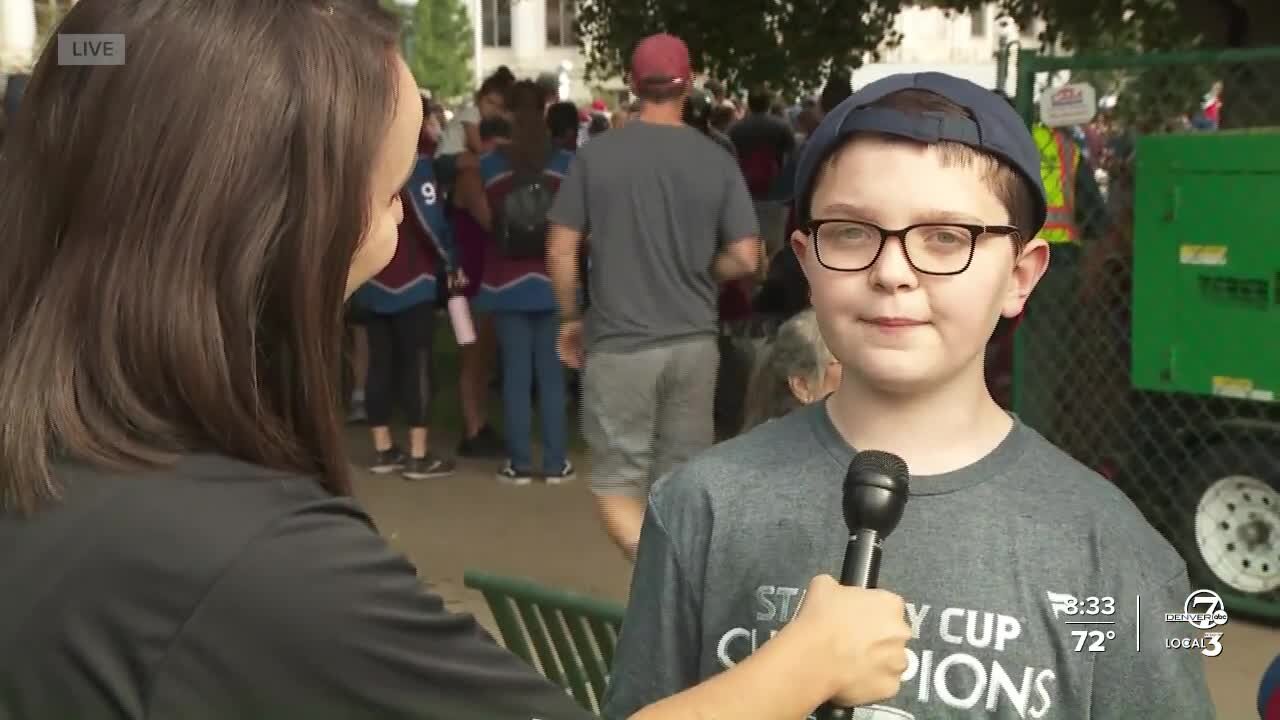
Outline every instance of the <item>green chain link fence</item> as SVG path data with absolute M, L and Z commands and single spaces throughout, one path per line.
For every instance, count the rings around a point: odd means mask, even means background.
M 1135 191 L 1144 181 L 1136 161 L 1142 138 L 1156 134 L 1230 132 L 1272 127 L 1280 139 L 1280 48 L 1131 55 L 1048 56 L 1025 50 L 1018 54 L 1016 103 L 1031 127 L 1039 122 L 1038 98 L 1043 91 L 1070 82 L 1089 82 L 1096 90 L 1101 112 L 1087 125 L 1057 129 L 1083 156 L 1074 195 L 1079 244 L 1053 246 L 1051 269 L 1032 298 L 1015 341 L 1013 389 L 1015 411 L 1059 446 L 1116 482 L 1181 552 L 1192 575 L 1192 586 L 1214 588 L 1233 611 L 1273 622 L 1280 621 L 1280 402 L 1195 394 L 1137 390 L 1131 382 L 1132 357 L 1152 349 L 1132 342 L 1135 256 L 1143 263 L 1178 262 L 1135 245 Z M 1242 352 L 1275 352 L 1274 363 L 1280 366 L 1280 196 L 1242 199 L 1274 207 L 1252 231 L 1226 238 L 1204 238 L 1204 244 L 1269 243 L 1271 267 L 1258 268 L 1270 285 L 1259 290 L 1256 332 L 1214 337 Z M 1221 94 L 1219 127 L 1204 110 L 1206 96 Z M 1177 307 L 1168 307 L 1172 322 L 1190 322 Z

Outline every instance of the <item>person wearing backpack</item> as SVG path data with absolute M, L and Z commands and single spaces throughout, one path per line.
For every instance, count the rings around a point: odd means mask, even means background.
M 497 473 L 498 481 L 518 485 L 530 485 L 536 473 L 552 484 L 568 482 L 576 473 L 567 456 L 567 419 L 565 375 L 556 351 L 558 324 L 556 302 L 546 268 L 547 214 L 574 154 L 554 147 L 544 117 L 545 91 L 532 81 L 519 81 L 508 91 L 506 103 L 512 122 L 511 141 L 480 157 L 478 171 L 463 170 L 458 177 L 458 201 L 490 233 L 491 242 L 485 263 L 482 285 L 472 307 L 493 313 L 501 354 L 505 435 L 509 460 Z M 534 466 L 532 448 L 532 390 L 535 384 L 540 408 L 543 449 L 540 474 Z

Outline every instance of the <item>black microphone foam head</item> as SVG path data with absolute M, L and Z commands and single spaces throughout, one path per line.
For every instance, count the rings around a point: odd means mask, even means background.
M 843 510 L 846 523 L 851 535 L 862 529 L 874 530 L 882 538 L 890 534 L 896 527 L 902 516 L 909 493 L 909 470 L 905 461 L 897 455 L 877 450 L 867 450 L 856 454 L 849 465 L 843 488 Z

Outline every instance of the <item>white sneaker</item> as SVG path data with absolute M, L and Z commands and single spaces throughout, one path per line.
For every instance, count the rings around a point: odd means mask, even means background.
M 559 485 L 573 481 L 576 477 L 576 471 L 573 465 L 570 461 L 566 460 L 560 472 L 556 473 L 547 473 L 545 476 L 545 482 L 550 485 Z
M 521 486 L 525 486 L 531 484 L 533 480 L 532 474 L 528 472 L 518 471 L 513 467 L 509 460 L 496 474 L 496 478 L 500 483 Z

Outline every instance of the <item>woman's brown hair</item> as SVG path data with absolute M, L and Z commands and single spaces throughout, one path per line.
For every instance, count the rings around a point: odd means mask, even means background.
M 342 312 L 348 270 L 371 217 L 369 182 L 395 107 L 397 20 L 374 0 L 226 0 L 183 4 L 168 0 L 80 0 L 57 29 L 60 34 L 123 33 L 127 61 L 118 67 L 59 65 L 57 42 L 49 43 L 35 68 L 0 161 L 0 236 L 5 244 L 0 281 L 0 506 L 28 513 L 60 492 L 50 465 L 58 456 L 119 469 L 160 466 L 187 452 L 214 451 L 280 470 L 317 476 L 332 493 L 349 493 L 350 483 L 336 401 Z
M 551 153 L 551 139 L 545 118 L 545 92 L 535 81 L 524 80 L 514 83 L 506 93 L 506 109 L 511 114 L 512 130 L 511 141 L 501 149 L 507 156 L 516 172 L 528 174 L 539 174 L 544 170 Z

